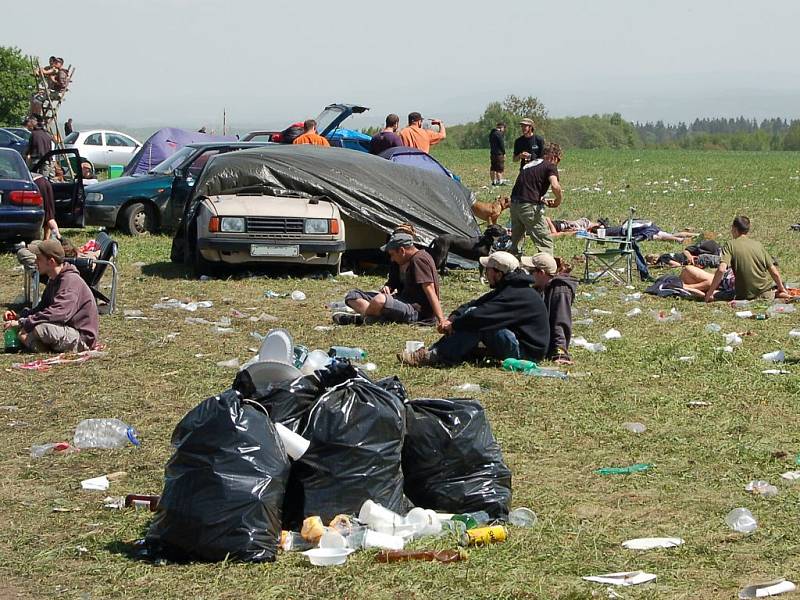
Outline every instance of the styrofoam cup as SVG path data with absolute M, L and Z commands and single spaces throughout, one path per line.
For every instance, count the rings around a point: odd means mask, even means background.
M 304 455 L 310 445 L 310 441 L 297 434 L 279 423 L 275 423 L 276 430 L 282 441 L 287 454 L 292 460 L 297 460 Z

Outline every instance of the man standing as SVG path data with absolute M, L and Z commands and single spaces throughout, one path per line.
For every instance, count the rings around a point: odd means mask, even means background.
M 505 163 L 505 142 L 504 138 L 505 126 L 504 122 L 498 122 L 493 130 L 489 133 L 490 155 L 490 177 L 492 186 L 503 185 L 507 182 L 503 179 Z
M 31 133 L 28 144 L 24 154 L 27 163 L 30 169 L 52 149 L 53 140 L 50 134 L 44 129 L 44 122 L 41 117 L 37 118 L 30 117 L 26 122 L 26 127 Z M 47 165 L 44 165 L 40 171 L 46 175 Z
M 356 289 L 347 293 L 344 302 L 358 314 L 339 313 L 333 314 L 333 321 L 341 325 L 395 322 L 400 323 L 435 322 L 439 324 L 445 321 L 440 302 L 439 277 L 433 260 L 427 251 L 417 248 L 414 244 L 414 239 L 409 233 L 394 233 L 381 250 L 388 253 L 393 265 L 386 283 L 379 292 L 368 292 Z
M 403 146 L 403 142 L 399 135 L 396 133 L 399 125 L 399 116 L 395 114 L 389 114 L 386 118 L 385 123 L 386 127 L 376 134 L 371 139 L 369 149 L 370 154 L 378 155 L 389 148 Z
M 547 352 L 550 334 L 547 311 L 539 293 L 532 288 L 533 278 L 519 268 L 519 260 L 507 252 L 499 251 L 480 259 L 491 291 L 476 299 L 461 306 L 439 325 L 438 330 L 444 334 L 429 350 L 422 348 L 414 352 L 402 352 L 397 355 L 399 362 L 412 366 L 453 365 L 475 357 L 479 343 L 483 343 L 489 356 L 501 360 L 508 358 L 520 358 L 537 361 L 542 359 Z
M 303 122 L 303 127 L 304 133 L 293 140 L 292 144 L 308 144 L 322 146 L 331 146 L 327 139 L 319 135 L 316 130 L 316 121 L 312 119 L 309 119 Z
M 64 124 L 64 131 L 65 137 L 70 135 L 73 131 L 73 120 L 72 118 L 68 118 L 68 119 Z
M 437 144 L 446 138 L 446 130 L 442 120 L 432 119 L 431 124 L 438 127 L 438 132 L 431 129 L 425 129 L 422 127 L 423 121 L 422 115 L 418 112 L 413 112 L 408 115 L 408 126 L 400 131 L 400 138 L 405 146 L 417 148 L 429 154 L 431 146 Z
M 533 120 L 528 118 L 522 118 L 519 123 L 523 134 L 514 141 L 514 152 L 513 161 L 520 161 L 520 170 L 530 161 L 543 158 L 543 154 L 545 147 L 545 142 L 543 137 L 535 134 L 535 125 Z
M 761 243 L 749 237 L 750 221 L 748 217 L 741 215 L 734 219 L 731 228 L 732 240 L 723 245 L 719 265 L 705 296 L 705 302 L 714 301 L 714 293 L 721 284 L 726 271 L 730 265 L 735 276 L 735 299 L 740 300 L 765 299 L 771 300 L 777 297 L 789 297 L 779 272 L 771 256 Z
M 561 162 L 562 153 L 559 144 L 549 144 L 544 152 L 543 159 L 537 159 L 525 165 L 518 176 L 512 191 L 511 196 L 512 252 L 518 256 L 522 255 L 520 241 L 524 241 L 525 234 L 530 235 L 535 247 L 536 252 L 545 252 L 553 255 L 553 242 L 550 236 L 550 230 L 544 215 L 545 207 L 557 207 L 561 204 L 563 196 L 557 166 Z M 545 194 L 551 187 L 555 198 L 551 200 L 545 200 Z
M 5 314 L 5 329 L 19 327 L 19 339 L 23 346 L 34 352 L 77 352 L 93 348 L 98 340 L 98 314 L 93 294 L 80 275 L 76 267 L 64 261 L 65 254 L 61 242 L 50 238 L 31 248 L 36 256 L 36 267 L 40 274 L 49 278 L 40 303 L 32 309 L 24 311 L 20 319 L 11 310 Z

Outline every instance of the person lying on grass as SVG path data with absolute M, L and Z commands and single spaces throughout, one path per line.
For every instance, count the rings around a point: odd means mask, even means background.
M 687 231 L 682 231 L 674 233 L 669 233 L 663 230 L 657 225 L 649 221 L 638 219 L 634 221 L 632 228 L 632 238 L 638 242 L 655 240 L 658 241 L 672 241 L 684 243 L 697 237 L 697 232 Z M 625 221 L 622 225 L 618 226 L 605 227 L 605 235 L 608 237 L 626 237 L 627 223 Z M 602 225 L 598 224 L 589 227 L 589 231 L 595 234 Z
M 711 239 L 705 239 L 699 243 L 688 246 L 681 252 L 659 254 L 646 254 L 645 259 L 649 266 L 656 266 L 677 267 L 687 265 L 694 265 L 702 268 L 711 267 L 715 268 L 719 265 L 721 249 L 720 245 L 715 241 Z
M 529 274 L 519 269 L 520 265 L 516 257 L 508 252 L 498 251 L 480 259 L 491 291 L 476 299 L 461 306 L 439 324 L 438 331 L 444 335 L 429 349 L 422 348 L 414 352 L 405 351 L 397 355 L 399 362 L 411 366 L 447 366 L 483 357 L 478 348 L 482 342 L 485 347 L 485 356 L 501 360 L 508 358 L 519 358 L 538 361 L 546 357 L 550 340 L 550 328 L 547 311 L 541 296 L 532 286 L 534 280 Z

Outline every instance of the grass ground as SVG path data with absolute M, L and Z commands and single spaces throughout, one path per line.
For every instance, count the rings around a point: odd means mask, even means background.
M 581 581 L 581 575 L 640 569 L 658 574 L 657 582 L 619 591 L 624 598 L 730 598 L 748 582 L 780 576 L 800 579 L 800 490 L 778 476 L 793 467 L 800 448 L 797 413 L 800 396 L 800 364 L 789 363 L 790 376 L 765 376 L 760 354 L 781 348 L 795 361 L 800 358 L 800 344 L 787 333 L 800 325 L 799 313 L 757 322 L 737 319 L 728 306 L 642 298 L 643 315 L 628 319 L 621 295 L 628 291 L 606 283 L 607 292 L 575 303 L 582 315 L 597 308 L 612 311 L 574 332 L 595 342 L 611 326 L 624 335 L 599 355 L 576 349 L 574 370 L 592 375 L 565 381 L 532 379 L 469 365 L 447 370 L 401 368 L 393 357 L 407 339 L 436 340 L 436 333 L 404 326 L 316 331 L 312 327 L 330 322 L 324 303 L 341 297 L 350 286 L 377 287 L 380 278 L 326 280 L 255 277 L 249 279 L 198 281 L 168 262 L 169 238 L 121 238 L 119 312 L 101 319 L 101 336 L 108 345 L 108 358 L 40 373 L 11 369 L 18 356 L 0 356 L 0 430 L 0 506 L 4 534 L 0 539 L 0 597 L 141 598 L 203 597 L 208 598 L 587 598 L 604 588 Z M 448 397 L 459 383 L 475 382 L 514 476 L 514 506 L 530 506 L 540 517 L 534 529 L 511 531 L 509 542 L 472 551 L 468 562 L 449 566 L 423 563 L 378 566 L 368 552 L 354 555 L 344 567 L 324 571 L 308 567 L 299 555 L 284 555 L 273 565 L 202 564 L 159 567 L 128 559 L 120 543 L 144 536 L 150 514 L 103 509 L 104 493 L 80 491 L 80 479 L 123 470 L 128 477 L 112 484 L 109 494 L 160 493 L 171 431 L 182 415 L 204 398 L 228 387 L 234 373 L 215 364 L 233 357 L 248 359 L 256 342 L 248 334 L 271 326 L 233 317 L 235 333 L 215 336 L 207 326 L 185 324 L 186 316 L 219 317 L 236 309 L 248 315 L 271 314 L 306 346 L 360 345 L 379 366 L 378 375 L 399 374 L 413 396 Z M 623 218 L 630 204 L 665 228 L 691 226 L 725 235 L 733 215 L 742 212 L 754 219 L 754 236 L 766 242 L 790 281 L 800 281 L 799 234 L 786 229 L 800 218 L 800 171 L 795 153 L 569 152 L 560 166 L 566 201 L 553 215 Z M 77 421 L 89 417 L 118 417 L 137 427 L 143 440 L 142 448 L 29 458 L 30 445 L 71 439 Z M 486 200 L 496 189 L 484 188 L 489 160 L 482 152 L 439 152 L 438 156 Z M 447 309 L 484 291 L 475 273 L 458 273 L 446 279 L 442 292 Z M 679 536 L 687 543 L 678 549 L 636 553 L 620 548 L 622 540 L 645 536 Z M 0 299 L 11 303 L 23 286 L 11 254 L 0 255 Z M 750 507 L 760 527 L 749 537 L 732 533 L 724 524 L 725 513 L 738 506 Z M 153 304 L 166 297 L 213 300 L 214 308 L 194 314 L 152 309 Z M 703 331 L 709 322 L 720 323 L 723 332 L 752 332 L 732 355 L 720 353 L 721 335 Z M 648 473 L 613 477 L 594 475 L 596 467 L 651 463 Z M 768 499 L 750 496 L 743 488 L 752 479 L 766 479 L 779 487 L 779 495 Z M 648 313 L 675 306 L 684 316 L 679 322 L 657 323 Z M 306 302 L 264 298 L 264 291 L 290 292 L 296 288 L 308 294 Z M 569 257 L 581 251 L 579 241 L 559 239 L 557 252 Z M 124 320 L 122 309 L 142 309 L 148 320 Z M 645 423 L 647 431 L 637 435 L 622 428 L 630 420 Z M 664 243 L 647 243 L 652 252 L 674 247 Z M 708 408 L 687 408 L 691 401 L 708 401 Z M 93 234 L 89 230 L 72 234 L 82 242 Z M 683 355 L 696 356 L 690 363 L 676 360 Z

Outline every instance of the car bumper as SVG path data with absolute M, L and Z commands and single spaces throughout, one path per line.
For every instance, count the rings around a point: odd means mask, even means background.
M 40 239 L 42 230 L 43 213 L 26 214 L 7 215 L 0 215 L 0 240 L 8 240 L 20 238 L 27 240 Z
M 315 241 L 281 240 L 277 243 L 270 244 L 278 246 L 298 246 L 298 256 L 252 256 L 250 252 L 252 244 L 269 244 L 263 240 L 239 240 L 204 238 L 197 241 L 199 251 L 204 259 L 213 262 L 236 263 L 271 263 L 314 264 L 336 264 L 341 254 L 346 248 L 345 240 Z
M 116 225 L 119 208 L 118 206 L 114 206 L 94 205 L 87 203 L 84 208 L 85 212 L 86 224 L 98 226 L 113 227 Z

